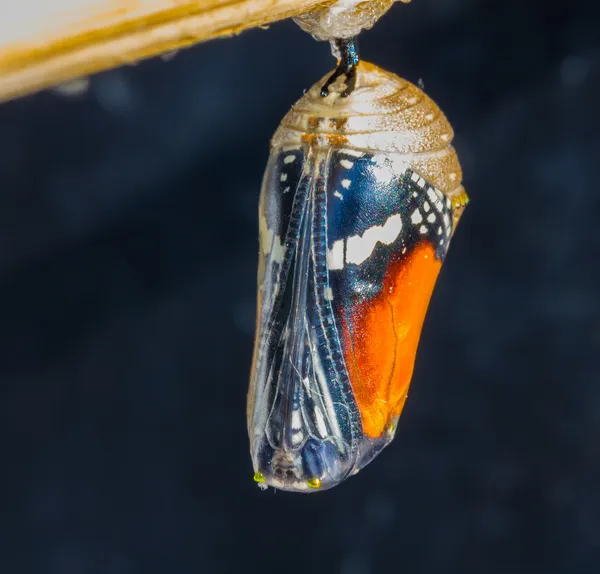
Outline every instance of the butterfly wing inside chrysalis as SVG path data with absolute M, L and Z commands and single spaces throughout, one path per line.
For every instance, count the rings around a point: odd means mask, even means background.
M 260 206 L 261 232 L 261 268 L 259 272 L 259 312 L 252 382 L 249 400 L 249 426 L 255 470 L 270 484 L 283 489 L 294 490 L 333 486 L 345 478 L 354 467 L 356 439 L 353 434 L 359 425 L 358 413 L 347 377 L 337 329 L 330 301 L 326 257 L 326 183 L 327 161 L 318 161 L 309 150 L 297 149 L 274 154 L 276 158 L 264 183 Z
M 361 414 L 362 426 L 366 438 L 377 439 L 393 429 L 404 404 L 411 378 L 421 329 L 434 285 L 446 252 L 452 230 L 451 204 L 441 192 L 428 184 L 397 157 L 366 153 L 349 155 L 341 149 L 334 157 L 329 185 L 331 189 L 328 207 L 329 228 L 330 281 L 336 318 L 339 323 L 346 367 Z M 366 440 L 361 449 L 363 457 L 372 458 L 371 450 L 377 450 L 381 445 L 371 445 Z

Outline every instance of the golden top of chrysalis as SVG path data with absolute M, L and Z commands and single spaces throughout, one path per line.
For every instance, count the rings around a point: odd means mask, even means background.
M 402 156 L 402 161 L 408 164 L 431 183 L 450 196 L 459 191 L 462 173 L 455 151 L 450 144 L 453 137 L 452 127 L 437 105 L 421 89 L 409 82 L 362 60 L 356 69 L 356 87 L 348 97 L 341 96 L 345 80 L 342 76 L 333 84 L 327 97 L 321 97 L 321 88 L 331 74 L 328 74 L 303 95 L 283 119 L 271 142 L 272 147 L 294 147 L 304 143 L 319 147 L 340 147 L 371 152 L 380 152 Z

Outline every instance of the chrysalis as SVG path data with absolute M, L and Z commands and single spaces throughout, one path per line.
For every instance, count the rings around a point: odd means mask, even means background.
M 275 133 L 261 193 L 259 211 L 260 245 L 256 336 L 247 410 L 251 452 L 256 481 L 282 490 L 308 492 L 333 487 L 368 464 L 392 439 L 407 395 L 422 326 L 434 284 L 467 198 L 461 183 L 461 169 L 451 142 L 454 131 L 436 104 L 416 86 L 367 62 L 359 62 L 351 42 L 340 42 L 341 60 L 334 74 L 316 84 L 293 106 Z

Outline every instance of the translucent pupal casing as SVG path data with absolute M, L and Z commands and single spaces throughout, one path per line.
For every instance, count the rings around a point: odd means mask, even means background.
M 451 142 L 453 130 L 437 106 L 416 86 L 363 61 L 358 65 L 355 91 L 341 98 L 338 85 L 325 99 L 319 94 L 326 77 L 305 94 L 284 118 L 273 138 L 259 204 L 260 244 L 256 335 L 247 411 L 251 453 L 257 482 L 284 490 L 308 492 L 333 487 L 365 466 L 391 441 L 407 395 L 420 334 L 430 297 L 450 240 L 467 199 L 461 184 L 461 169 Z

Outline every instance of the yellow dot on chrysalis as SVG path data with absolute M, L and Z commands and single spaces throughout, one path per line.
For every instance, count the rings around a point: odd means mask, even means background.
M 320 479 L 316 477 L 314 477 L 307 481 L 307 484 L 309 488 L 316 489 L 320 488 L 322 483 Z
M 263 474 L 259 472 L 255 472 L 253 478 L 255 482 L 260 483 L 264 483 L 265 479 L 264 475 Z

